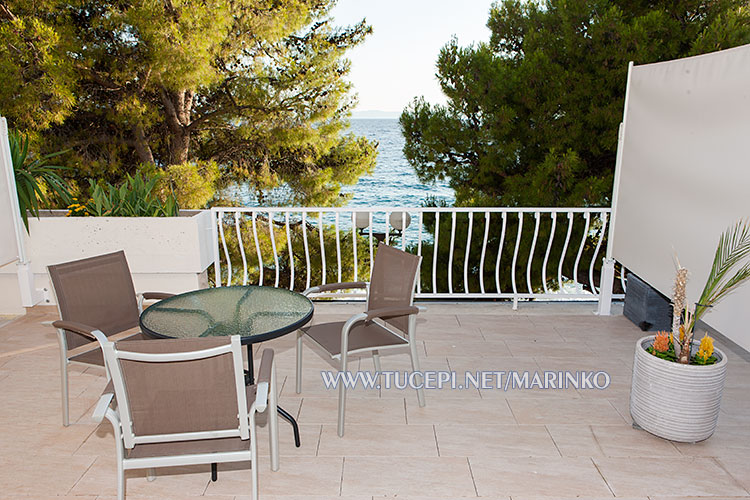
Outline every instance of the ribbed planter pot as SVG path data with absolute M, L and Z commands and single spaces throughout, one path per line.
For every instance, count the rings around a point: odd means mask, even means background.
M 718 359 L 717 363 L 705 366 L 699 365 L 685 365 L 660 359 L 644 350 L 653 344 L 654 336 L 648 336 L 637 341 L 635 351 L 630 401 L 630 412 L 635 424 L 648 432 L 665 439 L 681 442 L 697 442 L 709 438 L 716 428 L 727 368 L 727 359 L 723 352 L 715 348 L 714 354 Z M 697 352 L 699 342 L 694 342 L 693 352 Z

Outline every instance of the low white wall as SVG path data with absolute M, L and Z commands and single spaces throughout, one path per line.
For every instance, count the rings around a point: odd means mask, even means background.
M 64 212 L 47 212 L 39 219 L 29 218 L 29 233 L 25 236 L 27 252 L 37 289 L 51 290 L 46 269 L 50 265 L 121 250 L 125 251 L 137 291 L 158 291 L 178 293 L 208 286 L 206 270 L 213 260 L 211 217 L 210 211 L 184 211 L 180 217 L 83 217 L 63 217 Z M 18 314 L 23 312 L 16 272 L 16 263 L 0 267 L 0 314 Z M 45 303 L 54 304 L 54 297 L 48 292 Z

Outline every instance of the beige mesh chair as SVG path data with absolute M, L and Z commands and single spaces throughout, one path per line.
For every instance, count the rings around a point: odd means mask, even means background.
M 336 290 L 362 288 L 367 290 L 366 311 L 353 316 L 346 321 L 319 324 L 301 329 L 297 334 L 296 359 L 296 392 L 300 394 L 302 383 L 302 339 L 305 335 L 330 354 L 332 358 L 340 360 L 340 371 L 346 371 L 348 355 L 371 351 L 376 371 L 381 372 L 379 353 L 383 350 L 408 346 L 410 350 L 412 368 L 415 372 L 420 370 L 416 342 L 416 315 L 422 308 L 413 305 L 415 286 L 421 258 L 380 243 L 377 250 L 370 283 L 362 282 L 334 283 L 309 288 L 303 293 L 307 295 Z M 346 386 L 339 383 L 338 426 L 338 436 L 344 436 Z M 425 406 L 424 392 L 421 388 L 417 390 L 419 406 Z
M 104 366 L 102 354 L 93 334 L 93 330 L 99 330 L 112 340 L 140 337 L 139 316 L 144 300 L 157 300 L 172 296 L 172 294 L 151 292 L 136 295 L 127 261 L 123 251 L 50 266 L 48 271 L 56 298 L 61 319 L 52 323 L 58 330 L 60 352 L 63 426 L 69 426 L 68 366 L 72 362 Z
M 94 419 L 99 423 L 106 417 L 113 426 L 116 445 L 118 500 L 125 500 L 125 470 L 214 463 L 251 461 L 252 499 L 258 499 L 258 469 L 255 415 L 267 410 L 272 470 L 278 470 L 278 426 L 274 353 L 272 349 L 264 349 L 256 385 L 246 386 L 240 336 L 181 339 L 113 341 L 96 329 L 93 333 L 101 346 L 111 379 L 94 410 Z

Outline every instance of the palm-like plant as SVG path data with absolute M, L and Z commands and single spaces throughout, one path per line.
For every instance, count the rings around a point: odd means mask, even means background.
M 685 321 L 687 326 L 681 347 L 679 361 L 686 364 L 689 362 L 694 328 L 697 322 L 709 308 L 750 278 L 750 262 L 745 262 L 743 266 L 737 268 L 750 254 L 750 223 L 745 220 L 739 220 L 735 225 L 728 228 L 720 237 L 710 272 L 693 314 L 686 311 Z
M 66 167 L 47 164 L 49 160 L 64 153 L 64 151 L 44 155 L 33 159 L 29 158 L 29 138 L 16 130 L 9 130 L 9 137 L 10 150 L 21 216 L 28 233 L 28 217 L 29 213 L 38 218 L 40 205 L 47 205 L 51 202 L 48 196 L 50 193 L 59 198 L 66 206 L 69 202 L 71 195 L 66 183 L 58 173 Z

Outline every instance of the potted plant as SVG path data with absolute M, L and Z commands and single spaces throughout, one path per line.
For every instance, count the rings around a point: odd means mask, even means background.
M 630 410 L 634 425 L 662 438 L 682 442 L 695 442 L 705 440 L 712 435 L 716 427 L 727 368 L 727 359 L 724 353 L 713 347 L 713 339 L 706 334 L 699 341 L 694 339 L 696 324 L 705 313 L 725 296 L 750 278 L 750 262 L 746 262 L 750 249 L 750 225 L 742 220 L 721 235 L 708 278 L 699 299 L 694 306 L 687 303 L 685 288 L 689 272 L 676 261 L 677 269 L 673 291 L 673 320 L 671 332 L 659 332 L 655 335 L 639 339 L 636 344 L 630 400 Z

